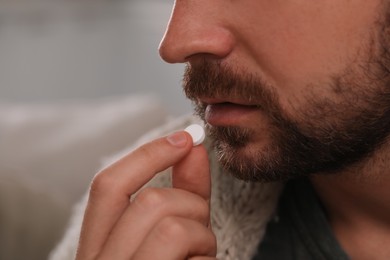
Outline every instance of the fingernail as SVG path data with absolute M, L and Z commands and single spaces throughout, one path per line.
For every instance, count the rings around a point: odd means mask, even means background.
M 186 145 L 187 141 L 187 139 L 186 135 L 182 132 L 177 132 L 170 135 L 166 138 L 168 142 L 174 146 L 178 147 L 182 147 Z

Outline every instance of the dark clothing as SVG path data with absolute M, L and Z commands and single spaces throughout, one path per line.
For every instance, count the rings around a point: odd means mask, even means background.
M 274 219 L 268 224 L 265 236 L 262 243 L 259 246 L 257 255 L 252 260 L 331 260 L 347 260 L 349 258 L 338 243 L 333 234 L 326 217 L 326 214 L 310 182 L 306 179 L 296 179 L 288 182 L 282 195 L 280 201 L 278 211 Z

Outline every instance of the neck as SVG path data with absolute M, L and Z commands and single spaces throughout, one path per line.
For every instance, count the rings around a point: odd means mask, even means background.
M 327 175 L 325 174 L 313 176 L 311 180 L 322 202 L 326 209 L 330 224 L 335 234 L 341 245 L 353 259 L 382 259 L 377 257 L 380 252 L 384 254 L 384 259 L 390 259 L 390 248 L 387 246 L 380 246 L 385 243 L 390 244 L 390 142 L 371 157 L 358 165 L 339 173 Z

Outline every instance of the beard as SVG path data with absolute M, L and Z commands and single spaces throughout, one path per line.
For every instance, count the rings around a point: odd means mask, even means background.
M 312 84 L 304 88 L 307 92 L 292 111 L 283 111 L 275 87 L 265 81 L 261 76 L 233 69 L 217 61 L 204 60 L 192 66 L 187 65 L 184 77 L 183 86 L 186 96 L 194 102 L 196 112 L 204 121 L 207 105 L 198 100 L 203 97 L 233 97 L 249 101 L 256 104 L 261 114 L 267 118 L 267 142 L 259 144 L 254 138 L 259 132 L 255 122 L 246 126 L 212 126 L 206 123 L 206 129 L 213 142 L 221 166 L 240 180 L 262 182 L 283 181 L 293 178 L 319 173 L 337 173 L 370 157 L 386 141 L 390 131 L 390 92 L 389 85 L 390 57 L 387 38 L 381 36 L 369 46 L 363 51 L 366 62 L 351 63 L 346 70 L 337 75 L 330 76 L 326 86 L 319 84 Z M 316 89 L 327 89 L 332 95 L 324 96 L 316 94 Z

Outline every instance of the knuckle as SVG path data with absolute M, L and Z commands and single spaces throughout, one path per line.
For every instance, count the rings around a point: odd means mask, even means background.
M 199 204 L 196 210 L 199 215 L 201 219 L 208 221 L 209 220 L 210 212 L 210 208 L 208 202 L 203 199 L 199 199 Z
M 209 241 L 208 245 L 210 249 L 210 251 L 212 251 L 214 256 L 216 253 L 217 243 L 217 239 L 216 235 L 212 232 L 210 232 L 212 231 L 208 232 L 209 236 L 209 240 L 207 241 Z
M 135 203 L 139 206 L 140 206 L 144 209 L 149 210 L 155 210 L 163 205 L 164 205 L 164 201 L 166 200 L 166 196 L 165 192 L 161 189 L 152 187 L 147 187 L 140 191 L 138 195 L 135 197 L 134 202 Z
M 217 253 L 217 239 L 215 235 L 211 232 L 207 232 L 207 238 L 205 238 L 206 243 L 202 244 L 204 245 L 204 249 L 205 253 L 206 253 L 210 256 L 214 256 L 215 257 Z
M 155 150 L 150 144 L 146 144 L 141 146 L 136 150 L 138 150 L 137 152 L 141 153 L 146 159 L 152 161 L 152 163 L 154 158 L 155 160 Z
M 163 218 L 156 226 L 156 231 L 160 238 L 165 239 L 172 241 L 173 238 L 176 242 L 176 240 L 188 236 L 187 231 L 186 233 L 186 228 L 182 221 L 181 221 L 176 217 L 171 216 Z
M 90 194 L 93 195 L 109 192 L 112 187 L 114 187 L 113 179 L 108 172 L 109 171 L 104 170 L 95 175 L 90 186 Z
M 209 224 L 210 214 L 210 209 L 208 203 L 203 199 L 199 197 L 197 199 L 193 200 L 189 203 L 188 216 L 187 214 L 188 217 L 201 223 L 204 225 L 208 225 Z

